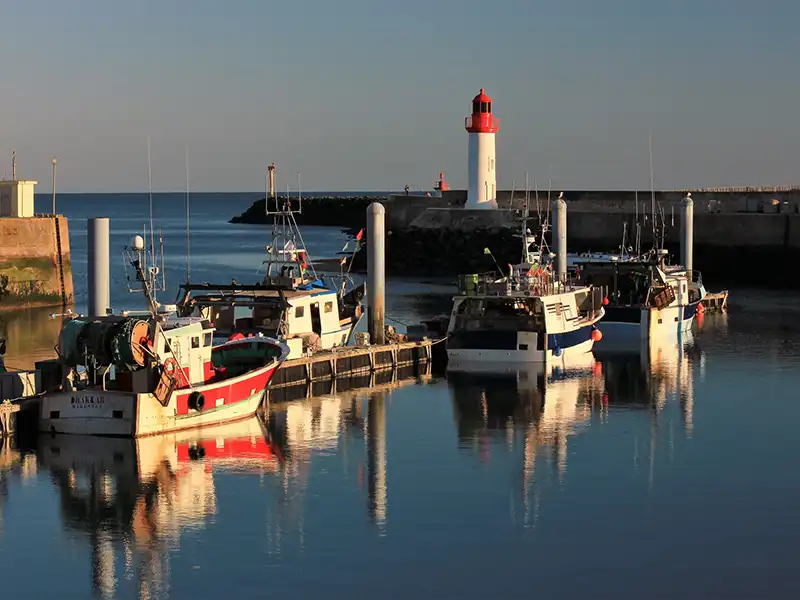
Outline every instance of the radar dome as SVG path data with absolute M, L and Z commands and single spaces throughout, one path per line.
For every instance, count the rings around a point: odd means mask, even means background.
M 137 235 L 132 238 L 132 246 L 134 250 L 139 251 L 143 251 L 145 247 L 144 245 L 144 241 L 143 236 Z

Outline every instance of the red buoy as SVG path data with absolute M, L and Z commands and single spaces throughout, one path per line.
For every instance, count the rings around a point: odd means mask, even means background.
M 697 312 L 699 313 L 703 313 L 705 309 L 702 303 L 703 302 L 699 302 L 697 306 Z
M 602 301 L 603 306 L 607 306 L 609 303 L 609 301 L 607 297 L 604 297 Z
M 602 332 L 598 329 L 593 329 L 591 335 L 591 337 L 594 342 L 598 342 L 602 340 Z

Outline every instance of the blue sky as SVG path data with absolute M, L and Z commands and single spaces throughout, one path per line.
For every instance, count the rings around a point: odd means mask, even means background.
M 191 187 L 199 191 L 248 191 L 262 189 L 266 164 L 277 162 L 279 186 L 295 185 L 298 170 L 306 190 L 428 188 L 442 170 L 453 187 L 466 187 L 467 135 L 462 126 L 473 96 L 484 86 L 502 123 L 497 139 L 498 186 L 523 185 L 526 170 L 544 186 L 551 175 L 554 188 L 649 188 L 648 130 L 652 130 L 656 187 L 782 184 L 800 182 L 800 75 L 799 3 L 786 0 L 539 0 L 405 0 L 397 3 L 378 0 L 136 0 L 4 0 L 0 6 L 0 56 L 4 56 L 4 84 L 0 103 L 0 176 L 10 173 L 11 149 L 18 151 L 18 176 L 40 180 L 38 192 L 50 191 L 50 156 L 59 157 L 59 191 L 138 191 L 147 189 L 147 136 L 151 135 L 154 190 L 182 190 L 185 184 L 184 147 L 189 146 Z

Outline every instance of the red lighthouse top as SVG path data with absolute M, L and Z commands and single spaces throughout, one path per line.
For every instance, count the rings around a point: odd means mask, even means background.
M 473 133 L 495 133 L 499 130 L 500 124 L 500 120 L 492 115 L 492 100 L 481 87 L 479 94 L 473 98 L 472 105 L 472 115 L 465 118 L 465 127 L 468 132 Z

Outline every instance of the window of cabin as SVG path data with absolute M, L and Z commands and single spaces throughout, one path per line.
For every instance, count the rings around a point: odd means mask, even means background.
M 195 349 L 200 347 L 200 341 L 199 336 L 193 336 L 191 340 L 191 346 L 194 350 Z
M 304 306 L 299 306 L 295 308 L 295 318 L 302 318 L 304 315 Z
M 330 301 L 325 303 L 324 308 L 324 312 L 327 313 L 331 313 L 333 310 L 333 305 L 332 301 Z
M 207 332 L 204 336 L 203 345 L 207 347 L 212 345 L 212 334 Z

